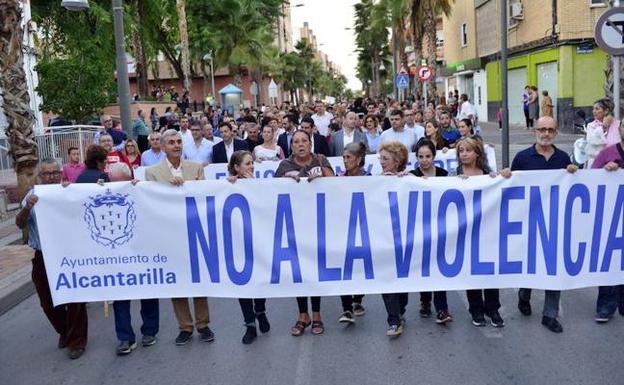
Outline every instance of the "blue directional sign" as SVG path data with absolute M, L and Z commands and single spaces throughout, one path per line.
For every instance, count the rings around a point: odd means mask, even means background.
M 409 87 L 409 75 L 405 74 L 397 74 L 395 80 L 397 88 L 401 89 L 405 89 Z

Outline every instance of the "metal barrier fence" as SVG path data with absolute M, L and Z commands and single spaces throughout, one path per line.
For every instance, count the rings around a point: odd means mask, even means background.
M 92 126 L 83 125 L 79 126 L 67 126 L 47 127 L 44 134 L 35 136 L 38 147 L 38 155 L 39 159 L 54 158 L 63 164 L 69 161 L 68 156 L 68 149 L 72 147 L 78 148 L 80 153 L 80 161 L 83 162 L 86 155 L 86 150 L 89 145 L 94 143 L 94 135 L 105 128 L 101 126 Z

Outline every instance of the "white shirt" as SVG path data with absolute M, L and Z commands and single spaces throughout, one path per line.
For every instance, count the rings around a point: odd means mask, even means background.
M 170 171 L 173 177 L 178 177 L 183 178 L 183 172 L 181 166 L 182 162 L 180 162 L 179 166 L 176 168 L 174 167 L 170 161 L 166 157 L 166 161 Z
M 320 134 L 324 136 L 327 136 L 329 131 L 329 127 L 328 127 L 334 117 L 331 113 L 327 112 L 326 112 L 322 115 L 314 114 L 313 113 L 312 118 L 319 133 Z
M 234 141 L 233 139 L 229 145 L 225 143 L 224 143 L 226 151 L 227 160 L 229 161 L 234 151 L 234 147 L 233 145 Z
M 347 130 L 343 128 L 343 147 L 345 147 L 349 144 L 353 142 L 355 130 L 352 131 L 350 136 L 347 134 Z
M 211 142 L 204 138 L 203 137 L 199 145 L 199 146 L 194 142 L 191 143 L 183 148 L 184 159 L 199 163 L 203 165 L 207 165 L 212 159 L 213 145 Z
M 411 152 L 414 145 L 416 144 L 417 140 L 415 130 L 411 129 L 404 130 L 400 132 L 396 132 L 393 127 L 381 133 L 381 137 L 380 142 L 384 143 L 392 141 L 398 141 L 404 144 L 409 152 Z
M 180 136 L 181 134 L 183 144 L 183 148 L 187 146 L 187 145 L 191 145 L 194 141 L 190 129 L 187 129 L 184 133 L 181 129 L 179 132 Z
M 417 141 L 421 138 L 425 136 L 425 128 L 415 123 L 413 127 L 409 127 L 407 123 L 406 123 L 404 127 L 405 130 L 412 130 L 415 132 Z
M 473 115 L 473 119 L 474 118 L 476 117 L 476 113 L 472 105 L 469 101 L 466 101 L 462 103 L 459 115 L 458 114 L 458 119 L 462 120 L 460 119 L 468 118 L 469 115 Z
M 208 140 L 210 142 L 214 145 L 219 143 L 223 141 L 223 139 L 217 136 L 213 136 L 213 140 L 212 141 Z

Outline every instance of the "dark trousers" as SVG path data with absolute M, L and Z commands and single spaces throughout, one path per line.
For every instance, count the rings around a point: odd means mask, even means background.
M 432 297 L 433 295 L 433 300 L 436 311 L 448 311 L 448 307 L 447 300 L 446 291 L 438 291 L 434 292 L 427 292 L 420 292 L 420 299 L 421 303 L 431 303 Z
M 396 325 L 400 325 L 401 316 L 405 313 L 408 302 L 408 293 L 392 293 L 390 294 L 382 294 L 382 295 L 388 316 L 387 317 L 387 321 L 390 326 Z
M 497 311 L 500 307 L 499 296 L 499 289 L 477 289 L 475 290 L 468 290 L 466 291 L 469 304 L 469 311 L 473 316 L 487 314 Z
M 256 313 L 257 314 L 266 312 L 266 299 L 260 298 L 252 299 L 246 298 L 242 298 L 238 300 L 242 311 L 245 324 L 250 326 L 255 324 Z
M 561 291 L 545 290 L 545 297 L 543 311 L 543 316 L 553 318 L 557 318 L 559 309 L 559 304 Z M 521 288 L 518 293 L 519 301 L 529 302 L 531 298 L 531 294 L 532 290 L 530 289 Z
M 600 286 L 597 300 L 596 311 L 599 314 L 603 316 L 609 316 L 613 315 L 618 307 L 620 314 L 624 315 L 624 285 L 619 285 L 615 286 Z
M 340 296 L 343 309 L 343 311 L 353 311 L 353 304 L 356 303 L 361 304 L 364 295 L 342 295 L 344 296 Z
M 58 334 L 65 339 L 67 345 L 71 350 L 84 349 L 87 343 L 88 327 L 88 317 L 85 303 L 71 303 L 57 306 L 53 306 L 52 298 L 49 286 L 42 253 L 40 250 L 36 250 L 32 263 L 33 267 L 32 272 L 32 280 L 37 292 L 43 311 Z
M 145 151 L 150 148 L 149 144 L 148 137 L 147 135 L 138 135 L 137 138 L 137 144 L 139 148 L 141 154 Z
M 296 297 L 297 301 L 299 313 L 308 313 L 308 297 Z M 312 307 L 312 312 L 320 312 L 321 297 L 309 297 L 311 301 Z
M 528 109 L 523 109 L 524 114 L 526 123 L 526 128 L 532 128 L 533 126 L 533 119 L 530 118 L 529 111 Z
M 121 301 L 114 301 L 113 305 L 115 322 L 115 329 L 118 340 L 136 342 L 136 337 L 132 327 L 131 318 L 131 301 L 127 300 Z M 159 303 L 158 299 L 140 299 L 141 306 L 140 311 L 142 320 L 141 333 L 145 336 L 156 336 L 159 329 Z

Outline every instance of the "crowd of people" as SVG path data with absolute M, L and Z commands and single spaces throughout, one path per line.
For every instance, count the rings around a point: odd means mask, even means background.
M 358 99 L 353 104 L 339 103 L 330 107 L 319 101 L 312 105 L 272 107 L 240 111 L 239 116 L 229 116 L 221 111 L 212 110 L 198 116 L 178 115 L 173 112 L 154 129 L 136 130 L 137 138 L 127 138 L 123 132 L 116 132 L 111 117 L 103 116 L 104 130 L 97 135 L 97 143 L 87 148 L 85 164 L 80 164 L 77 148 L 69 149 L 69 162 L 62 167 L 53 159 L 41 160 L 39 167 L 39 183 L 101 183 L 133 179 L 132 168 L 146 166 L 145 179 L 179 186 L 188 181 L 204 179 L 203 167 L 211 162 L 228 164 L 229 182 L 254 177 L 254 165 L 267 160 L 280 161 L 275 176 L 313 183 L 317 178 L 371 175 L 363 168 L 366 154 L 378 153 L 383 176 L 405 178 L 472 177 L 482 175 L 510 177 L 515 171 L 558 169 L 573 173 L 578 169 L 567 154 L 553 145 L 558 132 L 556 120 L 548 115 L 534 121 L 535 143 L 516 155 L 510 168 L 495 174 L 488 162 L 483 139 L 474 132 L 475 119 L 466 96 L 462 94 L 454 111 L 450 105 L 428 106 L 423 110 L 417 105 L 390 100 L 384 102 Z M 24 199 L 15 223 L 21 228 L 29 227 L 29 244 L 35 251 L 32 275 L 44 312 L 59 335 L 58 348 L 69 347 L 70 358 L 80 358 L 86 346 L 88 317 L 85 303 L 74 303 L 53 307 L 39 240 L 35 212 L 37 197 L 31 190 Z M 172 299 L 179 330 L 175 345 L 186 345 L 196 329 L 202 341 L 214 341 L 215 335 L 210 328 L 208 299 L 193 297 L 194 319 L 187 298 Z M 595 105 L 596 128 L 609 138 L 590 166 L 612 171 L 624 167 L 623 135 L 624 126 L 607 118 L 604 101 Z M 506 324 L 501 314 L 498 288 L 466 291 L 472 325 L 479 327 L 487 326 L 502 327 Z M 326 328 L 321 316 L 321 297 L 296 298 L 298 315 L 290 331 L 293 336 L 301 336 L 309 326 L 313 335 L 322 334 Z M 255 340 L 258 326 L 261 333 L 269 333 L 270 325 L 266 311 L 266 299 L 239 299 L 245 330 L 242 342 L 247 345 Z M 119 343 L 115 352 L 120 355 L 128 354 L 137 347 L 137 339 L 131 327 L 130 301 L 114 301 L 115 329 Z M 387 336 L 398 337 L 403 333 L 409 293 L 386 293 L 382 295 L 387 315 Z M 605 323 L 618 311 L 624 316 L 624 285 L 599 288 L 595 321 Z M 432 301 L 437 324 L 444 325 L 453 320 L 444 291 L 420 293 L 420 318 L 433 317 Z M 154 345 L 159 327 L 158 299 L 142 299 L 142 346 Z M 558 320 L 560 291 L 546 291 L 541 323 L 550 330 L 559 334 L 564 329 Z M 337 318 L 338 322 L 349 324 L 366 314 L 363 295 L 341 295 L 342 313 Z M 450 172 L 434 165 L 436 152 L 457 149 L 458 167 Z M 517 306 L 522 315 L 531 316 L 531 290 L 523 288 L 519 290 Z M 327 156 L 342 156 L 345 171 L 338 176 L 328 161 Z M 414 151 L 418 162 L 414 170 L 406 170 L 409 151 Z M 140 110 L 137 119 L 145 119 Z M 611 131 L 614 125 L 618 135 Z

